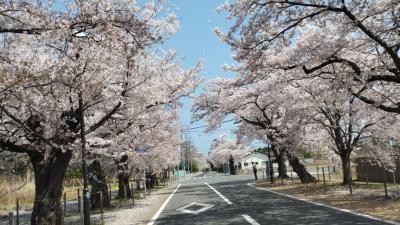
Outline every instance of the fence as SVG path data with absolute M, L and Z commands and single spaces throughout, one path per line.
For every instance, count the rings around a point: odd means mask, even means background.
M 124 194 L 122 197 L 118 195 L 118 185 L 115 181 L 107 184 L 108 188 L 108 192 L 107 194 L 114 206 L 127 208 L 135 205 L 135 200 L 146 200 L 146 196 L 150 195 L 152 191 L 156 191 L 161 188 L 169 185 L 170 182 L 178 179 L 178 177 L 170 176 L 161 175 L 153 180 L 149 179 L 131 179 L 128 184 L 124 186 Z M 74 188 L 77 186 L 72 187 L 66 187 L 67 191 L 63 193 L 61 200 L 62 216 L 64 224 L 83 224 L 83 198 L 81 188 Z M 21 225 L 30 224 L 30 215 L 32 211 L 32 208 L 21 208 L 20 199 L 16 197 L 15 204 L 15 209 L 13 212 L 9 212 L 6 218 L 0 218 L 0 225 Z M 105 218 L 105 208 L 104 201 L 106 197 L 103 192 L 95 192 L 99 200 L 99 207 L 95 210 L 92 209 L 91 220 L 97 223 L 104 224 Z M 45 199 L 41 201 L 50 201 L 55 199 Z M 130 189 L 132 195 L 128 195 Z M 21 215 L 21 211 L 25 212 Z
M 352 165 L 351 169 L 350 178 L 352 182 L 348 182 L 345 186 L 342 185 L 343 179 L 343 171 L 335 166 L 327 165 L 323 165 L 319 166 L 307 166 L 306 169 L 316 180 L 316 182 L 310 183 L 302 183 L 295 172 L 289 166 L 287 173 L 288 177 L 284 178 L 282 177 L 278 178 L 278 174 L 274 167 L 274 178 L 273 180 L 275 185 L 303 185 L 308 188 L 311 185 L 319 187 L 325 191 L 329 191 L 330 187 L 347 187 L 350 195 L 355 189 L 360 190 L 369 190 L 371 193 L 383 195 L 387 198 L 400 198 L 400 190 L 396 182 L 395 172 L 390 173 L 380 167 L 373 170 L 367 170 L 370 172 L 363 171 L 361 180 L 357 175 L 361 173 L 355 169 L 359 165 Z M 259 179 L 267 180 L 271 181 L 271 179 L 267 172 L 259 170 L 257 174 Z M 375 179 L 373 180 L 367 178 L 369 177 L 376 177 L 378 172 L 380 175 L 380 179 Z

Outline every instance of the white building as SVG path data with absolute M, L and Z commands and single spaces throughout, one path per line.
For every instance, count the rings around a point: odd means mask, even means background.
M 256 164 L 258 169 L 265 169 L 268 161 L 269 161 L 268 157 L 267 155 L 262 153 L 255 152 L 246 156 L 240 161 L 237 162 L 238 171 L 239 170 L 241 170 L 245 172 L 251 172 L 253 167 L 253 165 L 251 164 L 255 163 Z M 274 159 L 271 155 L 271 160 L 273 160 Z
M 267 155 L 262 153 L 256 152 L 254 152 L 246 156 L 241 160 L 237 162 L 237 170 L 245 173 L 249 173 L 253 171 L 253 163 L 257 164 L 257 169 L 260 170 L 265 170 L 269 160 Z M 277 171 L 278 165 L 277 163 L 273 163 L 274 170 Z M 271 155 L 271 161 L 274 161 L 275 158 Z M 288 162 L 286 160 L 285 164 L 288 166 Z

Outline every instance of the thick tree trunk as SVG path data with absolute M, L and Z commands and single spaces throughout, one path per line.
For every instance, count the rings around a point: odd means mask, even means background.
M 276 160 L 278 164 L 278 178 L 288 178 L 289 176 L 287 174 L 287 168 L 285 162 L 284 154 L 281 152 L 275 156 Z
M 106 207 L 110 207 L 110 200 L 108 191 L 108 187 L 107 183 L 106 178 L 102 169 L 101 164 L 99 160 L 95 159 L 89 166 L 88 168 L 89 172 L 89 184 L 92 186 L 90 199 L 91 203 L 91 207 L 94 209 L 97 209 L 101 207 L 100 197 L 100 193 L 102 193 L 103 197 L 103 206 Z
M 126 190 L 126 195 L 129 199 L 132 195 L 131 190 L 129 186 L 129 174 L 123 172 L 118 174 L 118 188 L 119 186 L 118 193 L 118 198 L 124 198 L 125 196 L 125 188 Z
M 236 173 L 235 169 L 233 156 L 231 154 L 229 161 L 230 174 L 233 175 L 237 174 Z
M 210 166 L 211 171 L 215 171 L 216 169 L 213 163 L 209 162 L 208 162 Z
M 156 187 L 157 183 L 157 177 L 155 173 L 147 172 L 146 175 L 146 188 L 149 189 L 154 189 Z
M 32 152 L 28 153 L 31 162 L 34 170 L 35 178 L 35 198 L 34 205 L 31 217 L 31 225 L 59 225 L 63 224 L 62 209 L 60 202 L 63 192 L 63 185 L 64 175 L 73 154 L 69 151 L 63 153 L 56 150 L 53 150 L 49 156 L 36 152 Z
M 288 159 L 291 166 L 292 167 L 294 172 L 296 172 L 302 183 L 309 183 L 316 182 L 316 179 L 309 173 L 305 167 L 296 156 L 290 153 L 287 153 Z
M 275 145 L 273 144 L 271 144 L 271 150 L 274 156 L 276 161 L 278 164 L 278 178 L 288 178 L 284 155 L 285 151 L 281 149 L 277 149 Z M 275 140 L 271 137 L 269 137 L 270 140 Z
M 350 178 L 351 180 L 350 171 L 350 154 L 343 153 L 341 156 L 342 166 L 343 175 L 343 179 L 342 184 L 345 185 L 349 184 Z
M 119 185 L 118 194 L 118 198 L 125 198 L 125 189 L 126 191 L 126 195 L 129 199 L 132 195 L 132 193 L 129 185 L 129 181 L 130 175 L 128 170 L 127 159 L 128 161 L 128 156 L 125 155 L 121 157 L 121 159 L 117 162 L 118 174 L 118 187 Z

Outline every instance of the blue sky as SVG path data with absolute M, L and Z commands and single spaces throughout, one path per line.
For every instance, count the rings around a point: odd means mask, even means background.
M 170 0 L 171 7 L 176 7 L 176 13 L 180 21 L 181 25 L 180 29 L 177 34 L 165 43 L 164 47 L 174 49 L 176 49 L 180 58 L 184 57 L 184 67 L 188 68 L 196 64 L 199 60 L 203 61 L 204 66 L 201 74 L 204 78 L 203 86 L 211 79 L 218 77 L 233 77 L 234 74 L 226 72 L 222 69 L 222 65 L 226 63 L 234 63 L 232 59 L 232 53 L 227 45 L 219 40 L 213 32 L 213 28 L 219 27 L 227 31 L 231 22 L 225 19 L 225 15 L 216 11 L 217 7 L 225 2 L 224 0 Z M 227 123 L 215 132 L 209 134 L 202 132 L 205 129 L 197 129 L 187 134 L 188 137 L 200 152 L 207 154 L 211 141 L 215 138 L 223 134 L 227 135 L 230 138 L 235 138 L 231 131 L 235 126 L 231 123 Z M 203 123 L 198 123 L 190 124 L 191 118 L 191 99 L 183 99 L 184 106 L 181 115 L 181 120 L 184 125 L 190 125 L 190 127 L 197 127 L 203 125 Z M 202 89 L 201 87 L 196 92 L 196 94 L 201 93 Z

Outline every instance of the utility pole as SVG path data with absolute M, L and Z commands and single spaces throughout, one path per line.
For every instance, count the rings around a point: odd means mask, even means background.
M 184 153 L 184 168 L 185 176 L 186 176 L 187 160 L 187 133 L 185 130 L 185 134 L 184 147 L 185 152 Z
M 188 145 L 188 157 L 189 169 L 189 173 L 192 173 L 192 162 L 191 147 L 191 141 L 189 138 Z
M 83 196 L 84 216 L 84 225 L 90 225 L 90 203 L 89 201 L 90 197 L 90 193 L 88 189 L 88 172 L 86 159 L 87 157 L 86 150 L 85 129 L 84 117 L 83 104 L 83 99 L 82 92 L 80 92 L 78 96 L 79 98 L 79 109 L 80 117 L 81 131 L 82 157 L 82 168 L 84 185 L 83 190 Z

